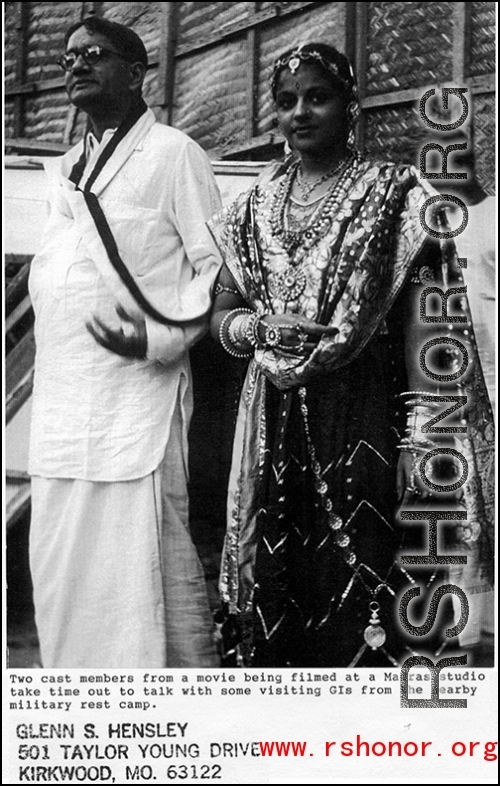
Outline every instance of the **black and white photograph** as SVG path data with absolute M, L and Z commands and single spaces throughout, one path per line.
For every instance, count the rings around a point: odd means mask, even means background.
M 4 554 L 4 783 L 217 781 L 228 783 L 368 783 L 434 782 L 494 784 L 497 758 L 495 568 L 496 472 L 496 4 L 489 2 L 254 2 L 4 2 L 4 66 Z

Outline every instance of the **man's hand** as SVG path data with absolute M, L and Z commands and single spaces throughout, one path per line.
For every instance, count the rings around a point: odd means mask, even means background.
M 136 359 L 146 359 L 147 353 L 147 334 L 145 320 L 132 317 L 121 307 L 117 306 L 116 310 L 119 317 L 126 325 L 117 329 L 113 329 L 104 324 L 95 314 L 90 321 L 86 323 L 87 329 L 98 343 L 107 350 L 124 357 Z

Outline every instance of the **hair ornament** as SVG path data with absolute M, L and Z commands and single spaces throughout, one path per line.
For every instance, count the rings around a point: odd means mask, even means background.
M 291 53 L 279 59 L 275 63 L 271 83 L 273 91 L 275 90 L 278 74 L 283 68 L 288 67 L 293 76 L 300 66 L 301 62 L 312 64 L 317 63 L 324 69 L 340 81 L 346 90 L 351 90 L 351 85 L 348 80 L 340 76 L 339 69 L 337 64 L 327 59 L 318 50 L 303 51 L 303 44 L 294 49 Z M 354 74 L 350 65 L 350 74 L 354 82 Z

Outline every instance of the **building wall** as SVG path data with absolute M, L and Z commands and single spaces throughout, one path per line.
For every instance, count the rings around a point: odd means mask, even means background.
M 5 136 L 47 143 L 73 143 L 83 134 L 85 117 L 67 105 L 62 74 L 56 62 L 63 46 L 64 31 L 74 21 L 93 12 L 134 27 L 146 43 L 150 61 L 144 94 L 160 120 L 174 125 L 194 137 L 215 158 L 244 158 L 265 159 L 275 156 L 281 145 L 268 88 L 274 58 L 287 48 L 302 41 L 320 40 L 332 43 L 351 58 L 356 66 L 363 108 L 358 140 L 365 151 L 401 161 L 413 156 L 422 128 L 418 113 L 418 100 L 425 90 L 447 84 L 467 87 L 474 115 L 474 143 L 480 180 L 491 194 L 494 186 L 495 68 L 495 4 L 491 2 L 372 2 L 368 3 L 304 2 L 98 2 L 5 2 L 5 77 L 6 91 Z
M 269 86 L 274 60 L 279 53 L 304 40 L 325 40 L 345 52 L 345 3 L 283 3 L 278 5 L 287 6 L 285 15 L 275 15 L 275 4 L 263 3 L 259 23 L 254 29 L 247 26 L 255 22 L 254 3 L 182 3 L 180 13 L 186 15 L 179 27 L 178 52 L 175 62 L 175 83 L 172 110 L 172 122 L 210 149 L 217 148 L 222 150 L 241 147 L 248 140 L 276 130 Z M 219 37 L 225 26 L 219 27 L 217 13 L 213 17 L 197 14 L 199 6 L 232 6 L 242 6 L 238 11 L 240 19 L 225 17 L 229 32 L 227 40 Z M 221 14 L 236 13 L 231 9 L 219 9 Z M 240 29 L 230 32 L 235 25 L 240 25 Z
M 406 160 L 422 147 L 422 139 L 432 142 L 431 132 L 420 124 L 418 102 L 406 99 L 410 96 L 421 96 L 428 88 L 454 85 L 468 88 L 467 98 L 473 119 L 473 139 L 478 177 L 488 192 L 493 194 L 495 185 L 495 99 L 493 74 L 495 70 L 495 4 L 486 2 L 457 3 L 453 2 L 380 2 L 366 4 L 366 66 L 360 73 L 361 91 L 365 97 L 364 128 L 365 151 L 384 157 L 388 152 L 398 161 Z M 441 122 L 449 122 L 445 115 Z

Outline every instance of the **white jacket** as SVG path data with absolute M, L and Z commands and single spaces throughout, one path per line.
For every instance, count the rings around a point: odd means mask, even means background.
M 111 353 L 97 344 L 84 325 L 95 314 L 110 326 L 119 322 L 115 309 L 119 302 L 127 311 L 139 310 L 100 250 L 97 234 L 89 214 L 83 208 L 82 196 L 67 179 L 83 148 L 81 143 L 61 158 L 49 161 L 48 174 L 51 187 L 50 213 L 41 249 L 31 264 L 30 291 L 36 316 L 35 333 L 37 346 L 29 471 L 33 475 L 101 481 L 121 481 L 146 476 L 158 466 L 164 454 L 174 408 L 180 401 L 186 432 L 191 409 L 189 347 L 206 329 L 206 318 L 187 328 L 164 326 L 147 317 L 148 361 L 130 360 Z M 148 109 L 117 148 L 91 188 L 98 197 L 126 266 L 148 299 L 161 312 L 179 319 L 195 314 L 208 318 L 211 289 L 221 262 L 204 222 L 220 207 L 219 192 L 207 157 L 198 145 L 181 132 L 155 122 L 153 113 Z M 92 167 L 93 155 L 82 178 L 82 187 Z

